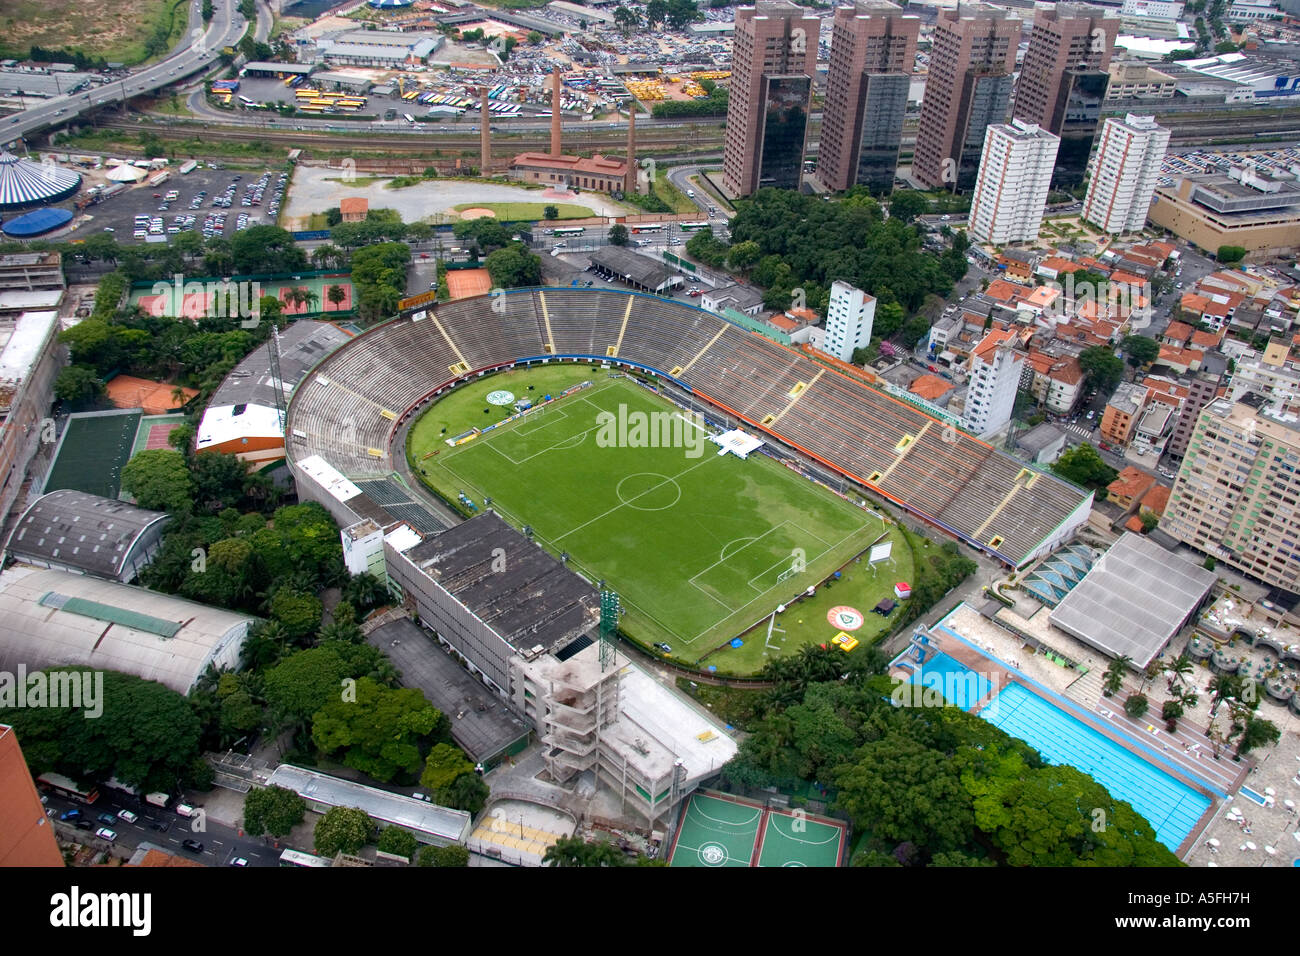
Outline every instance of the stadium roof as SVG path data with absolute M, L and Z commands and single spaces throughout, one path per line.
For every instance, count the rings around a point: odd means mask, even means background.
M 404 552 L 405 556 L 515 649 L 526 652 L 539 645 L 550 650 L 596 623 L 598 600 L 595 588 L 538 545 L 513 529 L 494 512 L 488 511 L 427 539 Z M 511 574 L 484 573 L 498 554 L 507 554 Z
M 62 168 L 52 163 L 36 163 L 0 149 L 0 209 L 9 210 L 56 202 L 73 194 L 79 189 L 82 177 L 78 174 Z
M 462 843 L 468 836 L 471 820 L 469 813 L 440 806 L 400 794 L 393 793 L 286 764 L 280 764 L 265 782 L 267 786 L 277 786 L 295 791 L 307 801 L 332 806 L 346 806 L 360 809 L 376 820 L 401 826 L 418 834 L 425 834 L 447 843 Z
M 260 346 L 243 359 L 226 377 L 213 395 L 200 423 L 196 438 L 196 449 L 201 450 L 233 440 L 254 437 L 284 437 L 276 406 L 276 388 L 270 366 L 269 342 Z M 312 366 L 351 337 L 332 323 L 300 319 L 280 333 L 280 375 L 283 386 L 282 402 L 287 405 L 290 394 Z
M 235 667 L 252 617 L 131 586 L 65 571 L 12 567 L 0 573 L 0 669 L 14 673 L 21 664 L 29 670 L 59 666 L 84 666 L 123 672 L 159 682 L 181 694 L 187 694 L 211 664 Z
M 28 507 L 14 528 L 6 545 L 6 556 L 43 566 L 63 566 L 105 578 L 128 579 L 134 576 L 134 569 L 147 559 L 140 552 L 154 536 L 146 533 L 161 530 L 161 525 L 170 520 L 170 516 L 163 512 L 145 510 L 119 500 L 73 490 L 57 490 L 41 496 Z
M 674 277 L 673 273 L 656 260 L 638 254 L 624 248 L 608 246 L 594 251 L 590 257 L 592 263 L 618 275 L 626 277 L 639 286 L 657 291 L 667 286 Z
M 49 232 L 66 224 L 73 218 L 73 214 L 68 210 L 57 208 L 48 208 L 33 211 L 8 220 L 0 227 L 5 235 L 22 238 L 33 237 Z
M 1145 668 L 1196 611 L 1216 580 L 1215 574 L 1168 551 L 1142 535 L 1125 533 L 1097 562 L 1079 584 L 1052 611 L 1049 620 L 1055 626 L 1112 657 L 1128 656 L 1137 669 Z

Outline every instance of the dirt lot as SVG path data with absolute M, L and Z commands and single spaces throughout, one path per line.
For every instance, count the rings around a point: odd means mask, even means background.
M 143 58 L 144 39 L 151 33 L 157 18 L 173 5 L 173 0 L 115 0 L 109 17 L 104 6 L 79 0 L 0 0 L 0 47 L 11 53 L 25 53 L 34 44 L 50 48 L 69 47 L 79 49 L 91 55 L 101 55 L 111 61 L 137 62 Z M 182 3 L 177 9 L 177 16 L 188 16 L 188 7 Z

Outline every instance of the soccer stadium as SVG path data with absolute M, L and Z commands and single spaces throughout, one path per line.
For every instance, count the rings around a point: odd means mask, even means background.
M 676 476 L 663 461 L 637 469 L 661 476 L 645 486 L 625 489 L 593 487 L 609 476 L 561 468 L 561 451 L 589 460 L 591 448 L 577 440 L 600 408 L 670 399 L 683 414 L 699 413 L 714 433 L 737 427 L 761 439 L 772 456 L 835 489 L 854 490 L 891 504 L 1014 567 L 1053 549 L 1087 518 L 1091 495 L 1044 472 L 1039 472 L 905 404 L 824 367 L 807 357 L 695 307 L 651 295 L 603 290 L 524 289 L 446 303 L 375 327 L 335 351 L 309 372 L 295 391 L 287 416 L 288 459 L 298 474 L 304 460 L 319 457 L 345 478 L 360 482 L 397 477 L 408 486 L 421 484 L 407 462 L 405 431 L 442 398 L 490 373 L 554 363 L 583 363 L 598 403 L 579 416 L 571 403 L 589 400 L 588 394 L 561 399 L 531 423 L 532 411 L 502 436 L 440 451 L 451 473 L 515 524 L 538 528 L 541 539 L 562 537 L 587 518 L 566 529 L 545 527 L 548 510 L 557 504 L 551 485 L 583 482 L 581 495 L 616 495 L 615 506 L 642 495 L 675 497 Z M 696 523 L 678 516 L 645 512 L 637 528 L 617 528 L 552 544 L 552 551 L 567 551 L 588 576 L 627 592 L 626 575 L 601 565 L 602 550 L 591 541 L 660 533 L 665 525 L 680 539 L 698 535 Z M 799 526 L 827 545 L 808 557 L 848 558 L 837 545 L 847 537 L 863 551 L 882 530 L 870 511 L 836 500 L 851 516 L 828 512 Z M 731 577 L 766 594 L 775 554 L 799 546 L 800 535 L 778 531 Z M 507 463 L 540 450 L 548 453 L 548 467 L 525 482 L 501 482 L 506 469 L 486 470 L 467 450 L 482 441 Z M 662 395 L 592 372 L 590 364 L 642 372 Z M 697 593 L 678 592 L 671 603 L 706 602 L 709 590 L 726 602 L 729 585 L 698 581 Z M 729 455 L 719 464 L 734 470 L 788 472 L 771 460 L 739 462 Z M 638 549 L 640 565 L 674 566 L 672 553 L 650 546 Z M 763 538 L 785 520 L 761 515 L 757 528 L 728 538 Z M 774 479 L 764 501 L 799 497 Z M 771 612 L 750 607 L 725 620 L 728 626 Z M 688 629 L 722 626 L 706 616 L 682 625 Z M 702 568 L 689 566 L 660 576 L 694 577 Z M 718 475 L 716 446 L 703 456 Z M 676 468 L 704 467 L 678 454 Z M 507 410 L 482 418 L 487 425 L 509 415 Z

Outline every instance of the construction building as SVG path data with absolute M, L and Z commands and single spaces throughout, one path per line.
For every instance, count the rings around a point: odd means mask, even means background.
M 801 184 L 807 133 L 807 122 L 816 67 L 820 20 L 788 0 L 761 0 L 753 7 L 737 8 L 723 162 L 723 187 L 734 196 L 744 197 L 763 187 L 797 189 Z
M 897 171 L 902 131 L 920 27 L 920 17 L 903 13 L 901 7 L 886 0 L 857 0 L 856 5 L 839 7 L 835 10 L 825 104 L 819 143 L 817 179 L 828 189 L 839 192 L 855 185 L 866 185 L 874 195 L 890 193 Z
M 1009 108 L 1021 29 L 1020 21 L 1009 16 L 1005 11 L 977 3 L 939 12 L 933 35 L 930 69 L 918 127 L 912 177 L 927 187 L 963 191 L 974 187 L 986 129 L 990 125 L 1004 122 Z

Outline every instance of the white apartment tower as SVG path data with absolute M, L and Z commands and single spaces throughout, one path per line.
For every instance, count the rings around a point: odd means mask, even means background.
M 851 362 L 854 350 L 867 347 L 871 341 L 876 301 L 873 297 L 847 283 L 837 280 L 832 283 L 827 312 L 825 346 L 823 350 L 845 362 Z
M 1015 119 L 1009 124 L 995 124 L 988 127 L 973 195 L 968 227 L 971 239 L 977 242 L 1001 245 L 1012 242 L 1035 240 L 1038 236 L 1053 174 L 1060 138 L 1034 124 Z
M 982 437 L 994 433 L 1010 420 L 1014 407 L 1026 356 L 1017 348 L 1014 333 L 1008 330 L 994 329 L 987 334 L 972 353 L 970 363 L 970 380 L 963 417 L 964 424 Z
M 1136 232 L 1144 228 L 1170 138 L 1170 130 L 1158 126 L 1153 117 L 1128 114 L 1123 120 L 1108 118 L 1104 123 L 1092 164 L 1089 184 L 1082 210 L 1083 219 L 1112 234 Z

